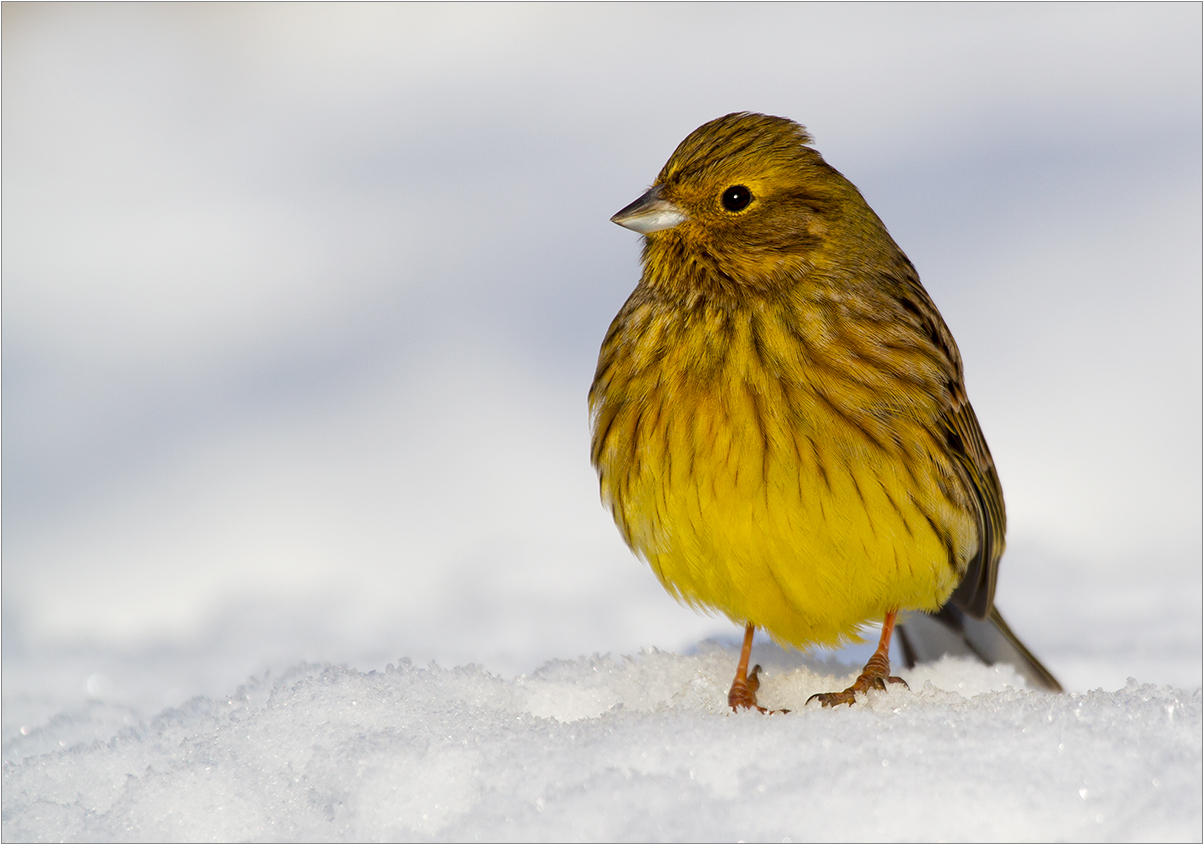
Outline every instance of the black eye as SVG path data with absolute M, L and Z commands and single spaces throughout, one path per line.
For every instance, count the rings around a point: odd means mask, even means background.
M 742 210 L 748 206 L 752 199 L 752 195 L 749 189 L 742 185 L 736 185 L 728 188 L 723 192 L 721 201 L 725 209 L 732 212 L 737 212 Z

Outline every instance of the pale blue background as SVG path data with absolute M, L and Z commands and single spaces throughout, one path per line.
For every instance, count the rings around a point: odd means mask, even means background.
M 677 650 L 734 628 L 676 606 L 627 551 L 600 505 L 589 459 L 585 399 L 602 333 L 637 279 L 638 238 L 606 221 L 647 186 L 678 142 L 700 123 L 735 109 L 786 115 L 807 124 L 825 158 L 858 185 L 913 261 L 961 345 L 971 397 L 1000 468 L 1011 521 L 999 601 L 1029 643 L 1071 687 L 1201 683 L 1201 9 L 1198 4 L 848 5 L 58 5 L 3 7 L 3 575 L 6 724 L 14 696 L 52 708 L 89 693 L 159 706 L 198 692 L 218 694 L 248 671 L 310 657 L 368 667 L 399 656 L 524 672 L 551 658 L 652 646 Z

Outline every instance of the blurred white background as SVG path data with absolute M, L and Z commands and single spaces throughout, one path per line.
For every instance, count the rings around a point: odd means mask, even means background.
M 1002 5 L 10 5 L 3 8 L 3 591 L 6 709 L 19 694 L 54 707 L 86 694 L 170 703 L 197 692 L 216 694 L 251 670 L 306 658 L 370 665 L 401 656 L 522 673 L 551 658 L 658 647 L 677 650 L 734 627 L 677 606 L 623 546 L 600 502 L 588 455 L 587 392 L 603 332 L 637 280 L 639 238 L 607 221 L 649 184 L 679 141 L 700 123 L 736 109 L 787 115 L 809 126 L 824 157 L 858 185 L 917 268 L 962 347 L 970 393 L 1004 480 L 1010 528 L 998 599 L 1016 629 L 1070 687 L 1121 686 L 1126 678 L 1194 687 L 1201 678 L 1201 9 L 1198 4 Z

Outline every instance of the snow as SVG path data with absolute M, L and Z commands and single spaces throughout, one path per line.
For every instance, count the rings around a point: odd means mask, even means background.
M 911 688 L 871 693 L 851 708 L 827 709 L 805 704 L 808 695 L 847 684 L 855 673 L 769 647 L 762 702 L 790 713 L 729 713 L 724 706 L 735 650 L 708 643 L 692 656 L 648 651 L 633 657 L 553 661 L 536 672 L 509 681 L 472 666 L 450 669 L 401 663 L 368 673 L 344 666 L 301 664 L 275 676 L 256 677 L 220 699 L 200 697 L 119 729 L 111 739 L 85 740 L 90 730 L 104 737 L 120 717 L 100 703 L 35 730 L 5 748 L 4 840 L 293 840 L 761 840 L 1094 840 L 1189 841 L 1201 836 L 1201 693 L 1130 682 L 1120 690 L 1057 695 L 1026 690 L 1011 669 L 950 659 L 903 673 Z

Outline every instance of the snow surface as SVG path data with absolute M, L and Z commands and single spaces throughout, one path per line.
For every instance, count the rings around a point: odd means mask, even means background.
M 199 697 L 144 721 L 127 709 L 96 702 L 15 738 L 4 747 L 3 836 L 5 840 L 755 840 L 1199 840 L 1201 836 L 1201 693 L 1130 682 L 1121 690 L 1057 695 L 1026 690 L 1012 669 L 950 659 L 902 673 L 912 688 L 871 693 L 852 708 L 805 706 L 808 695 L 847 685 L 856 670 L 767 646 L 756 647 L 766 672 L 760 700 L 789 714 L 728 713 L 724 705 L 736 649 L 706 642 L 692 656 L 650 651 L 631 657 L 552 661 L 533 674 L 507 680 L 474 666 L 449 669 L 390 663 L 384 672 L 309 663 L 253 679 L 225 698 Z

